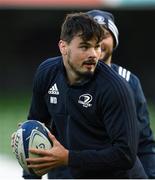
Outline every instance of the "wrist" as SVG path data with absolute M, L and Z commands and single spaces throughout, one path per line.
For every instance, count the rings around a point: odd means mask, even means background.
M 64 165 L 67 166 L 68 166 L 69 156 L 69 150 L 65 149 L 65 150 L 64 154 L 65 152 L 64 160 Z

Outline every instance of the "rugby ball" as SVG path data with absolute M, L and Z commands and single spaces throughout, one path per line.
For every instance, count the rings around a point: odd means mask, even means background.
M 15 134 L 14 141 L 14 152 L 17 159 L 22 168 L 28 173 L 30 174 L 34 174 L 33 169 L 28 168 L 27 165 L 26 158 L 33 157 L 39 157 L 39 155 L 35 155 L 29 152 L 29 148 L 45 149 L 47 150 L 52 148 L 52 143 L 49 138 L 48 135 L 49 130 L 47 128 L 44 124 L 36 120 L 28 120 L 21 124 L 21 125 Z

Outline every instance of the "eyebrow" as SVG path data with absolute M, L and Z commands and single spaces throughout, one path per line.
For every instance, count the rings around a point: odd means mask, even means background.
M 94 46 L 90 43 L 88 42 L 83 41 L 85 42 L 81 42 L 80 45 Z M 96 43 L 95 46 L 100 44 L 98 43 Z
M 86 42 L 80 42 L 80 45 L 92 45 L 90 43 Z

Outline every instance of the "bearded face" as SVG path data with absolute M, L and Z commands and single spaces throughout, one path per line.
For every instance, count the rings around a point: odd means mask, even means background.
M 79 80 L 89 76 L 91 76 L 93 75 L 96 68 L 97 63 L 100 58 L 101 54 L 101 42 L 97 42 L 96 39 L 92 39 L 88 41 L 85 41 L 78 36 L 75 36 L 69 44 L 68 45 L 65 41 L 61 41 L 59 46 L 63 57 L 65 67 L 69 78 L 76 80 L 78 79 Z

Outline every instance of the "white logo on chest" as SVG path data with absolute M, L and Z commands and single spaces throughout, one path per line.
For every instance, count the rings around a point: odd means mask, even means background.
M 50 97 L 50 103 L 53 104 L 57 104 L 57 97 Z
M 48 94 L 52 94 L 59 95 L 59 91 L 58 90 L 56 82 L 50 89 L 49 88 Z
M 84 94 L 80 96 L 78 100 L 78 103 L 83 105 L 83 107 L 87 107 L 86 108 L 91 106 L 93 105 L 89 103 L 92 101 L 92 96 L 89 94 Z

